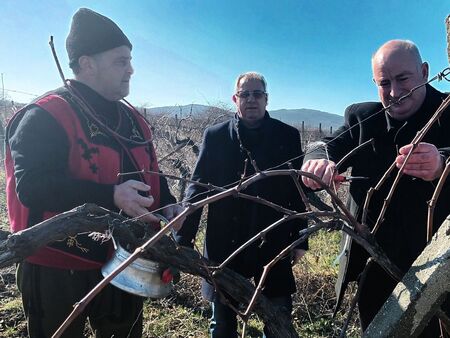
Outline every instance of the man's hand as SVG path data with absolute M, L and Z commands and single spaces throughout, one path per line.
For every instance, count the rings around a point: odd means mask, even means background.
M 327 185 L 331 185 L 333 178 L 335 175 L 335 162 L 324 159 L 317 159 L 315 160 L 309 160 L 302 165 L 302 171 L 308 172 L 313 174 L 317 176 Z M 308 187 L 314 190 L 321 188 L 321 186 L 315 181 L 302 175 L 302 182 Z
M 181 206 L 177 204 L 173 204 L 164 208 L 162 211 L 163 216 L 168 220 L 170 221 L 177 216 L 184 210 Z M 172 228 L 176 231 L 180 230 L 184 221 L 184 217 Z
M 292 258 L 292 265 L 293 265 L 297 264 L 304 255 L 305 255 L 306 251 L 302 249 L 294 249 L 292 252 L 291 256 Z
M 433 144 L 425 143 L 419 143 L 411 155 L 404 168 L 404 173 L 408 175 L 420 178 L 426 181 L 431 181 L 437 179 L 442 174 L 444 167 L 444 159 Z M 405 161 L 407 155 L 414 145 L 410 144 L 400 148 L 399 153 L 395 160 L 397 168 L 401 167 Z
M 129 180 L 114 187 L 114 204 L 129 216 L 132 217 L 139 217 L 139 220 L 150 223 L 155 222 L 159 222 L 158 218 L 150 213 L 148 209 L 154 202 L 154 198 L 150 195 L 146 197 L 140 195 L 138 191 L 149 192 L 151 187 L 142 182 L 134 180 Z

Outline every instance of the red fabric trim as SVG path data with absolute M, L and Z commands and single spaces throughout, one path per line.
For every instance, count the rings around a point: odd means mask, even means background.
M 71 105 L 61 97 L 55 94 L 49 94 L 34 103 L 47 111 L 53 116 L 66 132 L 70 143 L 69 162 L 69 175 L 75 178 L 87 180 L 104 184 L 120 184 L 117 173 L 119 173 L 121 160 L 119 154 L 111 148 L 92 143 L 85 134 L 77 113 L 72 109 Z M 29 262 L 50 267 L 65 269 L 86 270 L 101 268 L 102 263 L 93 261 L 50 247 L 46 247 L 39 250 L 27 259 Z M 5 159 L 8 211 L 12 233 L 25 229 L 28 224 L 29 210 L 19 202 L 15 189 L 16 185 L 14 171 L 14 165 L 8 146 Z M 130 151 L 138 165 L 142 165 L 139 169 L 158 172 L 158 166 L 156 160 L 150 161 L 157 158 L 152 144 L 148 145 L 135 147 Z M 99 154 L 92 154 L 94 163 L 98 166 L 99 170 L 94 174 L 89 166 L 91 162 L 82 159 L 80 147 L 78 143 L 79 138 L 83 140 L 89 148 L 94 147 L 99 148 Z M 151 186 L 151 192 L 156 200 L 150 210 L 158 209 L 160 202 L 159 175 L 144 174 L 145 183 Z M 151 139 L 152 135 L 149 127 L 141 115 L 134 109 L 129 107 L 139 124 L 145 139 Z M 56 213 L 44 212 L 44 219 L 48 219 Z M 13 116 L 10 122 L 26 109 L 26 107 Z M 112 245 L 109 252 L 112 253 Z
M 44 247 L 39 250 L 34 254 L 26 258 L 28 262 L 49 267 L 64 269 L 83 270 L 88 270 L 99 269 L 102 267 L 103 263 L 96 262 L 84 259 L 81 257 L 69 254 L 63 251 L 48 247 Z
M 16 193 L 16 182 L 14 174 L 14 169 L 13 162 L 11 158 L 10 148 L 6 147 L 5 162 L 6 190 L 7 204 L 8 214 L 10 222 L 10 228 L 12 232 L 17 232 L 25 229 L 26 227 L 29 215 L 29 210 L 25 207 L 16 207 L 21 204 Z

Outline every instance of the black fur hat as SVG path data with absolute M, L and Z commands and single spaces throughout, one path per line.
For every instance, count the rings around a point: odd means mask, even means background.
M 119 27 L 110 19 L 96 12 L 86 8 L 80 8 L 73 16 L 72 22 L 69 34 L 66 40 L 66 49 L 68 54 L 70 67 L 77 63 L 79 58 L 84 55 L 92 55 L 106 51 L 124 45 L 132 49 L 132 45 L 129 40 Z

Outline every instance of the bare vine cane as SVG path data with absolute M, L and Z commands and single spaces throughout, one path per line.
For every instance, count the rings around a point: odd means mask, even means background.
M 118 214 L 94 205 L 87 204 L 56 216 L 20 233 L 14 234 L 6 241 L 0 241 L 0 266 L 5 251 L 14 255 L 14 262 L 10 261 L 9 265 L 21 261 L 40 247 L 61 238 L 82 232 L 91 232 L 93 228 L 100 231 L 111 226 L 120 231 L 120 235 L 130 236 L 133 244 L 139 244 L 133 234 L 138 234 L 128 227 L 136 225 L 140 229 L 143 224 L 135 223 Z M 209 264 L 198 253 L 189 248 L 178 248 L 170 244 L 170 239 L 164 236 L 151 247 L 146 249 L 145 257 L 157 261 L 164 262 L 190 274 L 209 278 L 207 272 L 203 269 L 204 264 Z M 251 298 L 254 288 L 248 280 L 232 271 L 226 270 L 218 274 L 217 278 L 219 286 L 228 292 L 233 298 L 242 302 Z M 270 321 L 269 325 L 279 332 L 284 332 L 280 337 L 296 337 L 294 329 L 283 318 L 276 322 Z M 276 318 L 273 311 L 270 307 L 267 299 L 263 298 L 258 301 L 255 307 L 255 311 L 264 318 Z M 52 227 L 55 231 L 46 231 L 47 227 Z
M 357 290 L 357 291 L 351 302 L 350 308 L 348 312 L 348 314 L 340 333 L 339 338 L 343 338 L 346 337 L 346 332 L 348 328 L 350 322 L 352 318 L 353 313 L 360 296 L 361 290 L 359 286 Z M 361 275 L 359 284 L 363 284 L 365 282 L 368 271 L 370 267 L 374 262 L 374 261 L 372 257 L 370 257 L 367 261 Z
M 265 266 L 261 277 L 255 292 L 244 314 L 241 316 L 245 322 L 248 318 L 257 298 L 261 293 L 266 277 L 273 265 L 296 247 L 298 243 L 304 240 L 313 233 L 325 227 L 330 229 L 334 226 L 328 226 L 317 217 L 318 213 L 310 213 L 306 213 L 286 216 L 274 223 L 250 239 L 229 256 L 218 268 L 219 269 L 224 267 L 241 251 L 259 238 L 265 238 L 264 234 L 282 223 L 294 218 L 300 218 L 305 216 L 308 214 L 313 217 L 318 225 L 313 226 L 301 231 L 301 238 L 294 242 L 284 250 Z M 353 238 L 367 250 L 393 278 L 400 281 L 401 275 L 400 270 L 390 262 L 388 258 L 381 251 L 377 252 L 371 248 L 369 242 L 364 237 L 357 234 L 349 227 L 344 227 L 341 229 Z M 333 216 L 339 218 L 339 214 L 328 212 L 323 212 L 318 216 Z M 321 185 L 326 186 L 317 176 L 312 175 Z M 334 193 L 326 188 L 331 195 L 333 199 L 338 199 Z M 357 224 L 354 224 L 354 228 L 358 228 Z
M 344 215 L 344 219 L 354 226 L 351 228 L 346 226 L 342 229 L 364 247 L 380 264 L 387 272 L 395 278 L 399 279 L 400 273 L 397 267 L 395 267 L 375 244 L 367 240 L 364 236 L 370 235 L 370 231 L 363 226 L 357 223 L 349 211 L 345 207 L 335 194 L 316 176 L 312 174 L 290 169 L 291 170 L 277 170 L 257 173 L 252 176 L 240 184 L 239 187 L 233 187 L 229 189 L 220 188 L 221 192 L 203 200 L 189 205 L 191 210 L 191 211 L 212 202 L 227 196 L 239 194 L 239 189 L 244 189 L 249 185 L 263 178 L 278 175 L 290 175 L 294 172 L 298 175 L 305 175 L 319 182 L 327 191 L 342 211 Z M 247 197 L 261 203 L 261 199 L 257 197 L 249 196 Z M 317 226 L 306 230 L 310 232 L 319 227 Z M 261 237 L 261 233 L 252 239 L 256 240 Z M 329 216 L 333 213 L 323 213 L 324 216 Z M 163 174 L 154 172 L 154 174 L 168 176 Z M 359 230 L 358 233 L 354 232 L 353 228 Z M 210 184 L 205 186 L 211 188 Z M 267 272 L 270 268 L 270 265 L 266 270 Z M 247 319 L 244 315 L 243 320 Z M 305 237 L 300 240 L 304 240 L 307 237 Z M 237 249 L 242 251 L 242 248 Z M 199 182 L 192 182 L 195 184 Z M 256 299 L 256 295 L 253 299 Z
M 413 139 L 411 143 L 413 146 L 410 150 L 405 159 L 405 161 L 401 167 L 398 171 L 390 190 L 387 197 L 385 198 L 384 203 L 372 232 L 374 234 L 376 233 L 384 217 L 385 213 L 400 179 L 403 175 L 403 170 L 408 161 L 417 145 L 422 141 L 426 134 L 431 128 L 434 123 L 439 119 L 446 108 L 450 106 L 450 95 L 446 97 L 446 98 L 423 128 L 419 131 Z M 386 173 L 391 172 L 395 167 L 395 161 L 390 167 Z M 387 178 L 386 174 L 383 178 Z M 445 69 L 450 71 L 450 68 Z M 380 187 L 380 184 L 376 185 Z
M 449 76 L 450 72 L 450 68 L 446 68 L 441 72 L 439 73 L 431 79 L 426 82 L 415 87 L 411 89 L 408 93 L 401 97 L 396 101 L 385 107 L 375 114 L 376 115 L 381 112 L 388 110 L 392 106 L 399 103 L 403 100 L 411 96 L 414 91 L 436 80 L 440 81 L 443 79 L 450 81 L 447 77 Z M 368 191 L 364 205 L 362 220 L 362 224 L 366 224 L 366 221 L 368 209 L 372 196 L 375 191 L 379 190 L 382 185 L 387 179 L 395 168 L 395 161 L 387 170 L 377 184 L 375 188 L 371 187 Z M 382 216 L 381 213 L 377 221 L 382 219 L 384 216 L 384 212 L 382 208 Z M 419 131 L 414 139 L 418 136 L 420 132 Z M 433 116 L 429 121 L 433 120 L 434 114 Z M 437 109 L 440 110 L 440 109 L 442 105 Z M 366 120 L 370 118 L 369 116 Z
M 65 77 L 63 72 L 58 58 L 56 52 L 54 45 L 53 38 L 53 36 L 50 36 L 50 40 L 49 43 L 57 68 L 60 76 L 65 86 L 67 87 L 67 80 Z
M 383 268 L 391 275 L 395 278 L 399 280 L 400 273 L 397 267 L 391 263 L 388 259 L 380 250 L 376 243 L 372 243 L 364 236 L 370 236 L 370 231 L 358 223 L 351 214 L 345 207 L 342 201 L 315 175 L 297 170 L 299 171 L 293 171 L 299 174 L 307 176 L 319 182 L 322 186 L 330 194 L 344 214 L 344 219 L 354 226 L 351 228 L 346 226 L 342 229 L 351 236 L 368 251 Z M 212 196 L 204 199 L 195 203 L 189 204 L 187 209 L 170 222 L 153 237 L 140 248 L 136 249 L 135 254 L 131 255 L 128 260 L 135 259 L 145 247 L 149 246 L 155 242 L 163 235 L 162 232 L 166 230 L 181 218 L 205 205 L 221 199 L 227 196 L 235 195 L 239 192 L 237 187 L 231 187 Z M 251 184 L 261 179 L 268 177 L 282 175 L 290 175 L 293 170 L 287 169 L 283 170 L 276 170 L 265 172 L 265 171 L 255 174 L 243 182 L 239 188 L 244 189 Z M 260 203 L 262 198 L 251 196 L 246 197 Z M 131 262 L 124 261 L 125 262 L 116 269 L 120 268 L 127 263 L 130 264 Z M 358 234 L 354 232 L 353 228 L 358 230 Z M 91 293 L 98 288 L 96 287 Z M 279 206 L 279 209 L 284 209 Z M 272 203 L 267 201 L 266 203 Z M 297 240 L 295 243 L 298 244 Z M 305 238 L 300 239 L 304 240 Z
M 401 97 L 395 102 L 393 102 L 389 105 L 372 114 L 350 127 L 339 134 L 334 136 L 332 139 L 327 141 L 326 143 L 322 142 L 325 146 L 331 143 L 344 134 L 357 127 L 381 113 L 384 112 L 392 106 L 397 104 L 411 95 L 416 90 L 419 88 L 436 80 L 440 81 L 443 79 L 450 81 L 450 68 L 445 68 L 444 70 L 436 75 L 431 79 L 426 82 L 411 89 L 410 92 Z M 315 148 L 308 150 L 306 150 L 304 154 L 295 157 L 287 160 L 286 161 L 275 166 L 267 169 L 268 170 L 276 169 L 286 164 L 291 161 L 302 158 L 306 155 L 311 153 Z
M 447 315 L 445 311 L 441 310 L 443 309 L 441 308 L 437 310 L 436 315 L 439 319 L 440 331 L 441 333 L 440 338 L 446 338 L 450 337 L 450 319 Z
M 343 213 L 345 221 L 353 226 L 345 226 L 341 229 L 354 239 L 356 242 L 363 246 L 376 261 L 396 280 L 400 280 L 401 276 L 400 270 L 393 264 L 389 260 L 379 247 L 374 242 L 366 237 L 371 233 L 366 227 L 357 223 L 351 214 L 333 191 L 328 188 L 318 177 L 310 173 L 289 169 L 291 170 L 276 170 L 255 174 L 239 185 L 239 187 L 234 187 L 212 196 L 206 200 L 200 201 L 191 205 L 194 209 L 218 199 L 233 194 L 232 190 L 244 189 L 250 184 L 260 179 L 271 176 L 280 175 L 291 175 L 294 171 L 298 175 L 305 175 L 317 181 L 330 195 L 332 199 Z M 230 255 L 217 269 L 223 268 L 236 254 L 240 252 L 248 245 L 262 237 L 262 233 L 259 233 Z M 318 216 L 336 216 L 336 213 L 324 212 Z M 291 211 L 291 217 L 304 217 L 307 213 L 302 215 L 296 214 Z M 261 203 L 261 199 L 257 197 L 247 196 L 257 202 Z M 275 223 L 280 224 L 290 215 Z M 168 176 L 168 175 L 154 172 L 154 174 Z M 319 215 L 316 213 L 309 216 L 313 217 Z M 195 184 L 203 185 L 197 182 L 192 182 Z M 212 187 L 209 185 L 203 184 L 206 187 Z M 279 205 L 277 209 L 282 209 Z M 247 319 L 244 315 L 243 320 Z M 312 231 L 314 229 L 304 230 Z M 267 228 L 263 231 L 269 231 Z M 354 232 L 355 228 L 358 232 Z M 218 197 L 219 194 L 223 197 Z M 265 203 L 272 203 L 267 201 Z M 276 226 L 274 224 L 272 228 Z
M 275 257 L 267 264 L 264 266 L 263 271 L 251 300 L 248 305 L 246 310 L 242 316 L 247 319 L 251 312 L 253 308 L 257 298 L 261 293 L 263 289 L 266 278 L 272 267 L 280 260 L 293 250 L 299 243 L 303 241 L 307 238 L 312 234 L 326 227 L 326 223 L 323 222 L 318 219 L 316 219 L 317 224 L 301 231 L 302 234 L 299 239 L 295 241 L 285 248 Z
M 434 211 L 435 205 L 440 194 L 443 186 L 449 173 L 450 169 L 450 161 L 447 159 L 444 171 L 441 176 L 433 194 L 432 198 L 429 202 L 429 207 L 427 221 L 427 244 L 431 241 L 433 230 L 433 221 Z M 441 309 L 437 314 L 439 320 L 439 324 L 442 337 L 450 336 L 450 324 L 448 318 L 445 313 Z M 448 15 L 445 21 L 446 22 L 447 38 L 447 51 L 449 63 L 450 63 L 450 15 Z M 446 75 L 441 75 L 448 81 L 450 80 L 446 78 Z
M 246 331 L 247 321 L 244 321 L 243 326 L 242 335 L 241 333 L 241 338 L 245 338 Z
M 247 156 L 250 160 L 250 162 L 254 169 L 256 173 L 262 172 L 261 171 L 258 166 L 250 151 L 245 147 L 242 141 L 241 136 L 239 130 L 238 121 L 236 117 L 235 120 L 233 122 L 233 127 L 235 130 L 236 134 L 240 147 L 241 150 L 246 153 Z
M 208 267 L 203 261 L 202 263 L 203 267 L 207 273 L 211 283 L 213 286 L 215 291 L 217 292 L 222 303 L 226 305 L 231 308 L 234 312 L 240 316 L 241 316 L 240 312 L 239 312 L 238 308 L 235 307 L 221 291 L 215 280 L 214 275 L 214 271 L 211 271 L 210 267 Z M 197 251 L 199 251 L 198 249 L 197 247 Z
M 240 187 L 240 186 L 246 177 L 246 175 L 248 168 L 248 163 L 249 161 L 247 157 L 244 161 L 244 166 L 243 171 L 240 178 L 238 183 L 238 187 Z
M 317 224 L 313 226 L 303 230 L 300 233 L 300 238 L 284 249 L 273 259 L 264 267 L 263 273 L 259 281 L 258 285 L 254 294 L 245 312 L 242 317 L 246 320 L 251 312 L 252 309 L 256 301 L 257 297 L 261 294 L 266 277 L 270 270 L 278 261 L 284 257 L 290 252 L 301 242 L 308 238 L 311 234 L 316 232 L 321 229 L 326 228 L 334 229 L 336 224 L 332 221 L 327 223 L 323 222 L 319 219 L 317 219 Z M 343 226 L 341 229 L 353 237 L 356 241 L 360 243 L 361 238 L 348 226 Z M 380 262 L 380 265 L 385 269 L 385 265 L 379 261 L 379 255 L 370 253 L 373 257 L 369 257 L 368 263 L 372 264 L 372 262 L 376 261 Z M 399 282 L 401 278 L 400 271 L 397 269 L 396 273 L 390 275 Z M 392 264 L 386 256 L 384 255 L 385 262 L 390 262 L 387 264 Z M 368 267 L 366 266 L 365 272 L 362 278 L 364 278 L 367 273 Z M 360 295 L 358 294 L 354 297 L 358 297 L 353 301 L 356 302 Z M 367 244 L 363 246 L 367 249 Z
M 120 264 L 107 276 L 100 282 L 82 299 L 74 305 L 74 309 L 62 324 L 52 336 L 52 338 L 59 338 L 65 330 L 73 321 L 85 308 L 88 304 L 110 281 L 145 252 L 146 248 L 151 246 L 170 231 L 172 227 L 178 225 L 189 211 L 189 209 L 186 209 L 163 227 L 157 233 L 141 246 L 135 249 L 135 251 L 125 260 Z
M 293 171 L 291 173 L 291 177 L 296 187 L 303 202 L 305 206 L 306 211 L 310 211 L 312 210 L 311 205 L 307 196 L 303 188 L 300 183 L 301 176 L 300 174 Z M 288 165 L 289 169 L 294 170 L 294 168 L 291 162 L 289 162 Z
M 368 120 L 369 118 L 389 109 L 393 105 L 397 104 L 411 95 L 417 89 L 436 80 L 440 81 L 443 79 L 450 81 L 447 77 L 450 73 L 450 68 L 445 68 L 444 70 L 425 83 L 424 83 L 413 88 L 406 94 L 404 96 L 400 97 L 398 101 L 392 103 L 386 107 L 382 108 L 381 110 L 365 119 L 364 121 Z M 368 191 L 364 205 L 362 217 L 362 224 L 367 224 L 366 220 L 367 220 L 368 207 L 370 203 L 374 191 L 378 191 L 382 185 L 387 179 L 395 168 L 395 163 L 393 163 L 387 170 L 377 184 L 375 188 L 371 187 Z
M 241 179 L 235 182 L 236 186 L 231 187 L 235 190 L 231 193 L 237 197 L 254 201 L 261 204 L 268 206 L 278 211 L 278 212 L 290 215 L 296 213 L 295 211 L 285 208 L 279 205 L 265 199 L 242 193 L 241 190 L 246 189 L 244 188 L 250 184 L 246 181 L 250 178 L 254 178 L 257 174 L 245 178 L 245 180 Z M 223 192 L 230 191 L 230 188 L 227 189 L 223 187 L 213 185 L 209 183 L 203 183 L 189 179 L 172 175 L 154 171 L 147 171 L 143 170 L 145 171 L 141 171 L 122 173 L 118 174 L 121 176 L 144 172 L 148 174 L 151 174 L 168 178 L 170 179 L 183 181 L 192 184 L 197 185 L 208 190 L 203 193 L 218 192 Z M 262 171 L 256 180 L 265 179 L 263 172 Z M 241 189 L 242 182 L 246 182 L 245 187 Z M 266 174 L 270 171 L 265 171 Z
M 314 180 L 321 185 L 321 188 L 325 190 L 335 202 L 343 214 L 338 216 L 350 225 L 343 227 L 342 230 L 355 239 L 357 243 L 364 247 L 368 252 L 380 265 L 384 270 L 396 280 L 400 280 L 402 275 L 401 271 L 391 262 L 376 243 L 369 230 L 366 226 L 359 223 L 354 217 L 335 193 L 321 180 L 315 175 L 304 171 L 296 170 L 296 172 Z M 275 170 L 264 172 L 263 171 L 264 177 L 268 177 L 278 175 L 290 175 L 291 170 L 287 169 L 285 170 Z M 244 188 L 256 180 L 261 179 L 260 174 L 256 174 L 241 184 Z M 242 251 L 242 250 L 251 243 L 247 242 L 233 252 L 231 256 L 234 256 Z M 261 237 L 261 234 L 257 234 L 250 240 L 254 241 Z M 229 262 L 229 258 L 221 264 L 223 266 Z M 257 201 L 261 198 L 254 198 L 253 200 Z M 324 213 L 328 216 L 332 214 L 329 213 Z
M 219 270 L 227 266 L 236 256 L 253 243 L 260 239 L 263 241 L 265 241 L 266 234 L 280 225 L 291 220 L 296 219 L 306 219 L 313 218 L 317 220 L 316 216 L 327 217 L 337 217 L 340 215 L 335 212 L 330 212 L 326 211 L 320 212 L 313 212 L 312 211 L 308 212 L 300 213 L 282 217 L 282 218 L 271 224 L 261 231 L 252 237 L 244 243 L 225 259 L 218 267 Z
M 359 145 L 353 149 L 348 153 L 340 160 L 338 162 L 335 167 L 335 170 L 338 172 L 343 163 L 345 163 L 346 160 L 365 147 L 370 144 L 370 145 L 374 146 L 374 139 L 372 138 L 368 140 Z M 366 224 L 367 210 L 369 209 L 365 207 L 363 209 L 362 221 L 361 222 L 362 224 Z M 373 188 L 370 188 L 369 191 L 370 193 Z
M 168 224 L 142 247 L 138 248 L 133 255 L 131 255 L 128 262 L 117 268 L 124 268 L 126 264 L 130 264 L 132 259 L 135 259 L 145 247 L 149 246 L 158 240 L 158 236 L 161 237 L 163 232 L 168 230 L 169 227 L 176 224 L 182 217 L 187 215 L 209 203 L 216 201 L 224 197 L 233 195 L 236 190 L 236 186 L 224 191 L 196 203 L 188 205 L 188 208 Z M 77 305 L 70 317 L 72 319 L 67 319 L 64 325 L 67 327 L 76 315 L 82 311 L 82 307 L 87 305 L 87 301 L 85 299 L 88 297 L 92 298 L 94 292 L 98 292 L 102 286 L 100 284 L 96 289 L 91 291 L 89 295 Z M 254 182 L 265 177 L 275 175 L 286 175 L 290 174 L 290 170 L 282 170 L 262 175 L 256 174 L 255 176 L 250 178 L 244 182 L 241 187 L 245 188 L 245 187 Z M 358 242 L 365 247 L 369 246 L 368 250 L 373 256 L 377 257 L 376 247 L 371 248 L 372 244 L 358 235 L 351 229 L 349 227 L 345 227 L 345 231 L 356 237 L 360 237 Z M 65 328 L 61 328 L 54 337 L 59 337 L 63 331 L 61 331 Z M 317 178 L 314 174 L 304 173 L 306 175 Z M 388 266 L 387 270 L 394 271 L 393 268 Z M 103 282 L 104 286 L 108 281 L 107 280 Z M 347 210 L 343 213 L 349 214 Z M 343 204 L 339 200 L 338 203 Z M 113 276 L 109 277 L 113 279 Z M 301 173 L 303 172 L 297 171 Z
M 407 155 L 404 163 L 397 173 L 397 175 L 385 200 L 372 232 L 374 234 L 376 233 L 384 219 L 384 215 L 400 179 L 403 174 L 403 169 L 417 145 L 423 138 L 434 123 L 438 121 L 443 112 L 450 105 L 450 94 L 442 103 L 424 127 L 417 133 L 412 142 L 413 146 Z M 433 222 L 434 208 L 443 186 L 449 173 L 449 162 L 447 162 L 444 170 L 440 177 L 438 184 L 429 203 L 429 206 L 427 220 L 427 243 L 431 240 L 433 228 Z M 365 224 L 368 211 L 369 204 L 375 190 L 379 190 L 381 186 L 387 179 L 395 168 L 395 161 L 385 173 L 378 183 L 375 188 L 370 188 L 366 196 L 363 211 L 362 223 Z M 447 77 L 450 73 L 450 68 L 446 68 L 426 83 L 429 83 L 437 79 L 440 80 L 445 79 L 449 81 Z M 446 17 L 447 31 L 447 40 L 450 43 L 450 16 Z M 398 102 L 411 95 L 413 91 L 420 87 L 420 85 L 411 90 L 405 97 L 401 97 Z M 442 335 L 443 333 L 443 328 L 442 319 L 439 320 Z M 450 62 L 450 44 L 448 45 L 448 57 Z
M 444 170 L 439 180 L 431 199 L 428 204 L 429 210 L 428 208 L 427 227 L 427 242 L 428 244 L 431 240 L 433 232 L 433 219 L 435 206 L 438 198 L 442 190 L 444 184 L 450 172 L 450 160 L 447 160 L 446 163 Z
M 372 138 L 368 140 L 359 145 L 353 149 L 348 153 L 340 160 L 337 162 L 335 167 L 338 172 L 343 163 L 345 163 L 346 160 L 355 154 L 360 150 L 370 144 L 371 145 L 373 146 L 374 144 L 374 139 Z
M 239 253 L 251 244 L 260 238 L 265 239 L 265 234 L 287 220 L 290 216 L 297 218 L 306 218 L 318 213 L 310 212 L 300 213 L 284 209 L 289 212 L 284 212 L 285 216 L 283 218 L 269 226 L 265 229 L 251 238 L 232 253 L 218 268 L 222 268 Z M 264 175 L 259 178 L 273 176 L 277 173 L 280 175 L 290 175 L 294 174 L 296 178 L 299 175 L 304 175 L 317 181 L 325 189 L 332 194 L 332 200 L 338 200 L 338 198 L 316 175 L 298 170 L 290 169 L 286 169 L 284 170 L 279 170 L 265 171 L 254 175 L 242 184 L 244 187 L 248 186 L 249 182 L 255 180 L 262 174 Z M 340 207 L 344 209 L 343 211 L 351 223 L 355 224 L 357 222 L 353 217 L 346 209 L 342 202 L 340 201 Z M 331 217 L 337 216 L 337 212 L 320 212 L 320 215 Z M 247 198 L 260 203 L 261 197 L 247 196 Z M 361 227 L 356 225 L 358 229 Z M 282 211 L 279 208 L 278 211 Z

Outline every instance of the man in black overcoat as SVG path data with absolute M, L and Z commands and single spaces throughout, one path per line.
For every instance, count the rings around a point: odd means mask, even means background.
M 289 161 L 295 168 L 300 168 L 301 144 L 298 130 L 270 117 L 266 109 L 268 98 L 265 78 L 260 74 L 251 72 L 240 75 L 237 80 L 233 100 L 237 109 L 235 117 L 228 121 L 212 126 L 205 131 L 202 148 L 193 175 L 193 180 L 223 187 L 229 187 L 237 183 L 243 176 L 247 177 L 255 173 L 255 168 L 250 161 L 254 160 L 257 168 L 264 171 L 270 168 L 287 169 Z M 208 205 L 208 212 L 204 256 L 217 263 L 221 263 L 235 250 L 253 236 L 284 216 L 270 207 L 245 199 L 228 197 Z M 282 224 L 267 234 L 266 240 L 262 243 L 254 243 L 232 260 L 228 267 L 248 278 L 254 278 L 257 283 L 264 265 L 271 261 L 281 250 L 299 238 L 299 231 L 307 225 L 304 221 L 295 220 Z M 289 317 L 292 306 L 291 294 L 296 290 L 292 267 L 292 261 L 296 262 L 305 252 L 307 244 L 302 242 L 294 251 L 292 257 L 285 257 L 272 268 L 266 280 L 263 293 Z M 263 179 L 245 189 L 243 193 L 261 197 L 291 210 L 304 211 L 304 204 L 290 176 L 278 176 Z M 204 281 L 202 291 L 205 298 L 212 302 L 213 312 L 210 329 L 212 337 L 236 337 L 237 331 L 236 313 L 221 301 L 219 294 L 212 285 Z M 191 246 L 197 232 L 202 210 L 187 218 L 177 236 L 177 241 L 183 245 Z M 188 189 L 186 199 L 192 202 L 206 197 L 205 189 L 192 183 Z M 265 332 L 266 336 L 270 336 L 270 332 Z M 210 195 L 218 192 L 209 192 Z
M 428 121 L 447 95 L 438 91 L 429 85 L 421 86 L 409 96 L 399 101 L 401 97 L 409 93 L 412 88 L 428 82 L 428 64 L 422 60 L 417 47 L 411 41 L 393 40 L 382 45 L 372 57 L 373 79 L 377 87 L 381 102 L 369 102 L 354 104 L 348 107 L 345 113 L 345 124 L 330 137 L 324 139 L 328 151 L 318 149 L 306 155 L 302 169 L 315 174 L 330 185 L 336 175 L 335 164 L 354 148 L 373 138 L 374 143 L 363 148 L 350 157 L 339 170 L 345 170 L 350 167 L 352 175 L 369 177 L 366 181 L 355 181 L 350 184 L 349 208 L 353 215 L 361 222 L 366 194 L 370 187 L 374 187 L 391 164 L 395 162 L 397 169 L 402 166 L 411 147 L 411 142 L 416 134 Z M 446 110 L 438 122 L 434 124 L 423 140 L 413 152 L 404 169 L 404 175 L 401 179 L 390 202 L 383 220 L 376 234 L 376 238 L 391 260 L 405 273 L 427 244 L 427 203 L 431 198 L 450 152 L 450 109 Z M 369 268 L 365 283 L 358 282 L 361 293 L 358 303 L 362 330 L 365 330 L 398 283 L 375 263 Z M 349 281 L 357 281 L 368 257 L 364 249 L 344 236 L 338 281 L 336 287 L 339 303 Z M 389 190 L 396 175 L 395 171 L 374 195 L 368 208 L 367 225 L 372 228 L 375 224 Z M 445 184 L 435 211 L 434 232 L 450 212 L 449 199 L 449 184 Z M 440 331 L 434 319 L 422 335 L 436 338 Z M 303 178 L 305 185 L 313 189 L 320 188 L 312 179 Z

